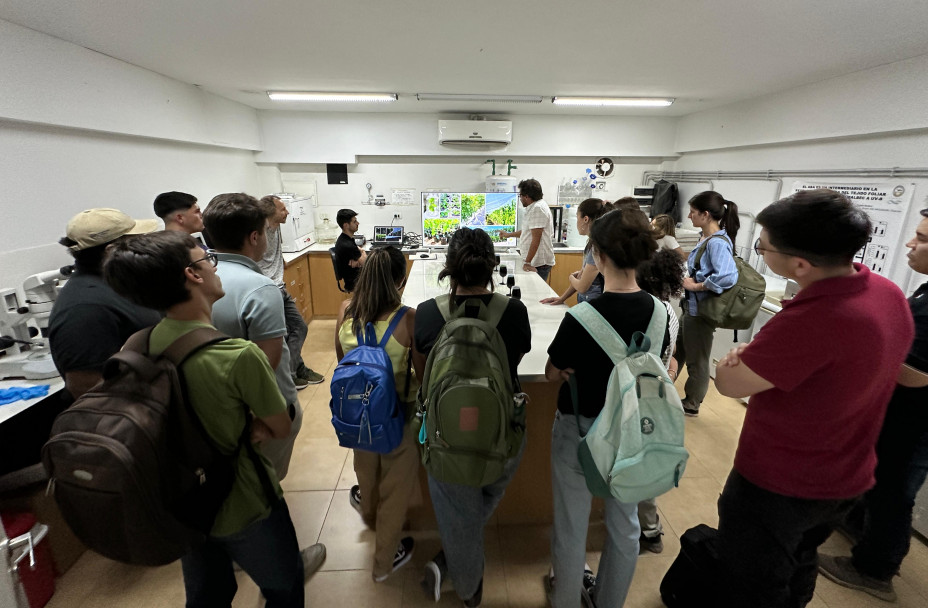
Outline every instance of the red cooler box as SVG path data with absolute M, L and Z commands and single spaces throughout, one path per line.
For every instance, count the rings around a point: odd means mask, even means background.
M 47 532 L 47 526 L 37 523 L 35 516 L 28 512 L 6 511 L 0 514 L 5 531 L 10 540 L 14 559 L 21 555 L 25 554 L 18 564 L 18 574 L 29 603 L 29 608 L 43 608 L 54 594 L 54 569 L 48 543 L 42 542 Z M 35 566 L 30 566 L 30 546 L 29 539 L 30 535 Z

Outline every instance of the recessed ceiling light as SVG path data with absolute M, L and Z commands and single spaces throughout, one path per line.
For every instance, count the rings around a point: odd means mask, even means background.
M 674 102 L 674 98 L 620 98 L 598 97 L 553 97 L 552 102 L 557 105 L 578 106 L 597 106 L 602 107 L 606 106 L 619 107 L 664 107 L 669 106 Z
M 483 94 L 455 94 L 433 93 L 417 93 L 416 96 L 419 101 L 460 101 L 483 102 L 522 103 L 540 103 L 545 99 L 541 96 L 527 95 L 505 95 Z
M 325 92 L 297 92 L 267 91 L 268 96 L 271 100 L 278 101 L 335 102 L 396 102 L 398 97 L 397 94 L 373 93 L 347 93 Z

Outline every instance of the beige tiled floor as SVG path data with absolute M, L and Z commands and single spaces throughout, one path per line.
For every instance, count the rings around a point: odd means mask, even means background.
M 434 606 L 420 589 L 421 568 L 441 545 L 436 532 L 416 532 L 417 548 L 412 562 L 383 584 L 372 583 L 369 570 L 373 548 L 373 534 L 365 529 L 358 515 L 348 506 L 347 491 L 355 481 L 349 451 L 339 448 L 329 425 L 327 382 L 299 393 L 305 409 L 303 426 L 284 487 L 301 546 L 320 541 L 328 546 L 328 560 L 307 585 L 307 606 L 340 606 L 389 608 Z M 658 591 L 659 582 L 679 551 L 679 534 L 700 522 L 717 525 L 716 501 L 731 466 L 745 409 L 740 403 L 721 397 L 712 387 L 698 418 L 687 418 L 687 445 L 691 455 L 681 487 L 660 498 L 658 503 L 665 529 L 665 550 L 661 555 L 647 554 L 640 557 L 626 607 L 662 607 Z M 120 565 L 88 551 L 58 583 L 51 608 L 167 607 L 183 605 L 184 594 L 179 563 L 161 568 L 137 568 Z M 545 526 L 504 527 L 491 523 L 486 530 L 486 560 L 484 607 L 545 607 L 542 579 L 549 565 L 549 529 Z M 928 546 L 916 539 L 895 583 L 900 607 L 928 607 Z M 329 376 L 334 366 L 334 321 L 314 321 L 303 353 L 308 365 Z M 820 577 L 812 607 L 851 608 L 889 605 L 867 595 L 840 587 Z M 258 590 L 245 574 L 238 573 L 239 591 L 234 603 L 235 608 L 253 608 L 262 605 Z M 598 563 L 597 547 L 603 534 L 602 526 L 592 526 L 588 541 L 589 559 L 594 568 Z M 835 535 L 824 545 L 827 552 L 848 554 L 849 544 L 841 535 Z M 455 594 L 447 587 L 439 606 L 460 606 Z

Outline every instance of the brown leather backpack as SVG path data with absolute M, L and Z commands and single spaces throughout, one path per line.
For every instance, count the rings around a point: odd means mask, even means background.
M 244 444 L 255 464 L 269 500 L 277 498 L 266 471 L 250 442 L 250 423 L 245 423 L 236 452 L 225 455 L 212 443 L 187 399 L 181 368 L 184 361 L 199 350 L 229 338 L 213 328 L 199 328 L 180 337 L 157 358 L 147 354 L 151 327 L 132 335 L 119 353 L 112 356 L 104 366 L 103 381 L 76 400 L 74 404 L 57 417 L 41 454 L 54 495 L 65 520 L 82 542 L 102 555 L 121 562 L 140 565 L 164 565 L 181 557 L 193 546 L 205 539 L 235 480 L 234 459 Z

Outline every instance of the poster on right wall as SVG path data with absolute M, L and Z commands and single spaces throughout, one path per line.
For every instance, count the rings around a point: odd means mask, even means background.
M 864 264 L 873 272 L 889 278 L 893 268 L 894 259 L 906 239 L 902 233 L 915 187 L 913 183 L 892 182 L 857 184 L 812 183 L 804 181 L 795 181 L 793 187 L 793 191 L 828 188 L 844 194 L 855 204 L 868 213 L 874 230 L 868 242 L 856 255 L 854 261 Z

